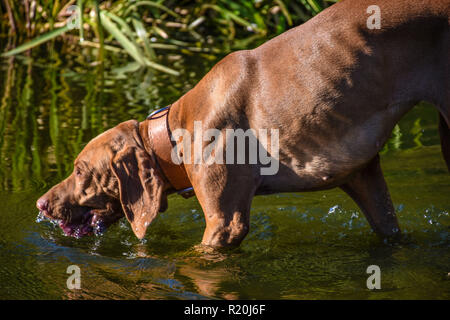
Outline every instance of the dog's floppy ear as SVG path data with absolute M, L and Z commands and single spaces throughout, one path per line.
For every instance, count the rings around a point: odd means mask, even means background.
M 148 153 L 137 146 L 131 146 L 119 151 L 115 156 L 111 162 L 112 169 L 118 180 L 119 186 L 120 201 L 125 214 L 132 227 L 133 231 L 140 240 L 145 236 L 146 229 L 155 218 L 161 206 L 164 182 L 161 176 L 157 171 L 155 163 Z

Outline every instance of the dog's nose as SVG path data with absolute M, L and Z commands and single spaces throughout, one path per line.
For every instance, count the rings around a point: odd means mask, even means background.
M 43 198 L 39 198 L 36 203 L 37 208 L 41 211 L 47 211 L 48 209 L 48 200 Z

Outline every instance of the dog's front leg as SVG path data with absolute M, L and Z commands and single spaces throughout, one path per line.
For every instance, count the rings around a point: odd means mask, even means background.
M 251 203 L 257 187 L 257 179 L 253 176 L 251 167 L 244 165 L 239 165 L 233 168 L 226 165 L 211 165 L 200 169 L 200 173 L 196 174 L 193 180 L 193 184 L 196 195 L 204 212 L 206 223 L 206 227 L 202 241 L 202 245 L 215 248 L 233 247 L 238 246 L 249 232 Z

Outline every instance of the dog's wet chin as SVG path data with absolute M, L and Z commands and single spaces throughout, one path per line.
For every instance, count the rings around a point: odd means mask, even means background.
M 94 213 L 91 209 L 86 210 L 79 220 L 74 222 L 62 220 L 53 220 L 53 222 L 56 222 L 62 230 L 65 235 L 77 238 L 80 238 L 92 234 L 99 235 L 103 234 L 106 230 L 106 224 L 104 220 L 98 215 Z M 48 215 L 42 215 L 41 211 L 37 220 L 42 220 L 42 217 Z
M 60 227 L 63 231 L 66 236 L 71 236 L 76 238 L 80 238 L 91 234 L 100 235 L 106 230 L 106 226 L 103 220 L 99 216 L 95 214 L 90 210 L 84 213 L 82 217 L 81 222 L 77 223 L 72 223 L 64 221 L 60 221 L 59 224 Z

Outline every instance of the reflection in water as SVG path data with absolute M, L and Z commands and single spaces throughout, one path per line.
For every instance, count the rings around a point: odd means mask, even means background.
M 120 122 L 132 119 L 143 120 L 150 111 L 163 106 L 175 100 L 195 84 L 199 72 L 195 69 L 203 66 L 188 64 L 183 57 L 178 55 L 179 63 L 188 66 L 178 78 L 164 74 L 156 74 L 150 69 L 135 69 L 134 63 L 118 68 L 111 68 L 107 73 L 103 69 L 103 65 L 92 67 L 81 65 L 69 65 L 54 49 L 45 61 L 33 57 L 10 58 L 1 64 L 2 73 L 6 76 L 0 78 L 1 107 L 0 112 L 0 133 L 3 138 L 0 144 L 0 175 L 3 190 L 22 190 L 48 186 L 48 177 L 53 181 L 59 181 L 71 171 L 73 160 L 87 142 L 95 136 Z
M 225 299 L 235 300 L 239 298 L 238 292 L 221 292 L 221 284 L 226 281 L 231 281 L 233 278 L 233 274 L 237 274 L 236 270 L 231 270 L 222 267 L 210 269 L 203 267 L 197 267 L 191 264 L 185 263 L 179 268 L 178 273 L 183 277 L 187 277 L 195 286 L 196 292 L 205 297 L 219 297 Z
M 178 77 L 162 74 L 111 59 L 111 65 L 92 65 L 88 54 L 77 57 L 60 56 L 57 43 L 49 51 L 1 60 L 0 68 L 0 199 L 0 298 L 94 299 L 193 299 L 216 298 L 226 299 L 407 298 L 449 298 L 448 278 L 450 207 L 448 174 L 440 153 L 436 111 L 425 104 L 416 107 L 396 126 L 382 153 L 382 162 L 405 239 L 399 245 L 381 244 L 370 230 L 366 220 L 352 201 L 339 190 L 300 194 L 286 194 L 256 197 L 253 202 L 250 233 L 240 248 L 225 254 L 200 253 L 194 248 L 200 241 L 205 224 L 200 207 L 195 198 L 186 200 L 171 195 L 169 210 L 159 215 L 151 227 L 145 241 L 137 240 L 124 219 L 112 227 L 102 236 L 77 239 L 65 237 L 60 230 L 45 222 L 36 224 L 35 200 L 42 192 L 69 174 L 74 158 L 91 138 L 120 122 L 132 119 L 143 120 L 150 111 L 173 102 L 193 86 L 218 58 L 211 61 L 202 56 L 168 56 L 182 74 Z M 367 292 L 365 269 L 372 264 L 380 265 L 382 272 L 382 291 Z M 67 266 L 77 264 L 82 272 L 82 288 L 77 292 L 66 288 Z

